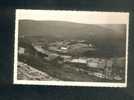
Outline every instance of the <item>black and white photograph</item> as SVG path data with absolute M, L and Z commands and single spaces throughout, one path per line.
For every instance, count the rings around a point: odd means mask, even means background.
M 125 12 L 112 12 L 90 11 L 52 10 L 31 10 L 17 9 L 16 12 L 15 33 L 14 56 L 14 84 L 19 84 L 32 85 L 30 84 L 39 85 L 47 85 L 70 86 L 77 86 L 110 87 L 127 87 L 127 73 L 128 39 L 129 13 Z

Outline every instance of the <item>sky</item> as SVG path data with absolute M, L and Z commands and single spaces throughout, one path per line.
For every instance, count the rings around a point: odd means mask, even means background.
M 88 11 L 80 11 L 58 10 L 29 10 L 19 9 L 17 10 L 16 11 L 16 20 L 23 19 L 41 20 L 50 20 L 67 21 L 79 23 L 92 24 L 126 24 L 128 23 L 129 13 L 123 12 L 104 12 Z

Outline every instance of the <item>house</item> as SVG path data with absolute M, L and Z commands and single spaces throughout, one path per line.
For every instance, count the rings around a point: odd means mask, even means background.
M 65 47 L 62 47 L 59 49 L 63 50 L 67 50 L 69 48 Z
M 45 53 L 44 49 L 40 46 L 34 46 L 34 49 L 39 52 L 43 54 L 45 54 Z
M 88 67 L 97 68 L 101 68 L 101 69 L 105 67 L 106 63 L 104 59 L 96 58 L 88 58 L 87 65 Z
M 98 68 L 99 65 L 98 62 L 88 62 L 87 65 L 88 67 L 97 68 Z
M 18 52 L 20 54 L 24 54 L 25 52 L 25 48 L 21 47 L 19 47 Z
M 81 58 L 77 58 L 79 59 L 73 59 L 69 62 L 76 63 L 81 63 L 86 64 L 87 63 L 87 59 Z
M 94 68 L 98 68 L 98 64 L 99 66 L 98 62 L 98 58 L 88 58 L 87 62 L 87 66 L 90 67 Z

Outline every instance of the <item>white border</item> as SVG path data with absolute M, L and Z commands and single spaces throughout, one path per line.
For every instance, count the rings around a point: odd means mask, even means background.
M 14 52 L 14 71 L 13 75 L 14 75 L 13 79 L 13 83 L 15 84 L 28 85 L 46 85 L 63 86 L 82 86 L 99 87 L 127 87 L 127 78 L 128 60 L 128 37 L 129 29 L 128 31 L 129 23 L 129 13 L 127 12 L 105 12 L 87 11 L 80 11 L 56 10 L 31 10 L 17 9 L 16 12 L 15 29 L 15 35 Z M 43 14 L 46 15 L 47 13 L 48 17 L 47 16 L 46 20 L 49 20 L 50 16 L 54 16 L 51 14 L 56 14 L 53 18 L 57 18 L 57 20 L 61 20 L 63 21 L 64 19 L 57 16 L 58 17 L 56 17 L 57 13 L 61 14 L 65 13 L 66 16 L 63 17 L 67 20 L 68 18 L 69 20 L 69 21 L 81 23 L 80 21 L 84 21 L 82 22 L 84 23 L 89 22 L 88 18 L 84 20 L 80 19 L 83 17 L 87 17 L 90 15 L 94 16 L 91 18 L 93 19 L 95 19 L 90 21 L 90 24 L 109 24 L 107 23 L 114 24 L 127 24 L 126 41 L 126 54 L 125 71 L 125 83 L 120 83 L 98 82 L 82 82 L 64 81 L 40 81 L 22 80 L 17 80 L 17 66 L 18 44 L 18 20 L 23 19 L 43 20 L 45 20 Z M 78 17 L 74 19 L 69 16 L 71 15 L 72 17 L 74 13 L 75 16 L 82 15 L 82 17 Z M 43 17 L 38 17 L 41 16 Z M 97 19 L 94 18 L 96 17 Z M 68 17 L 67 15 L 68 13 Z

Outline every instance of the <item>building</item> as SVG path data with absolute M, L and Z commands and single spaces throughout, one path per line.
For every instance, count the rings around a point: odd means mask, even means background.
M 74 63 L 80 63 L 87 64 L 87 59 L 81 58 L 77 58 L 79 59 L 72 59 L 71 62 Z
M 34 49 L 39 52 L 45 54 L 45 53 L 44 49 L 40 46 L 34 46 Z
M 106 61 L 105 74 L 106 79 L 108 79 L 112 80 L 113 78 L 112 71 L 113 73 L 113 69 L 112 66 L 113 68 L 113 63 L 111 59 L 110 59 Z
M 25 48 L 21 47 L 19 47 L 18 52 L 20 54 L 24 54 L 25 52 Z

